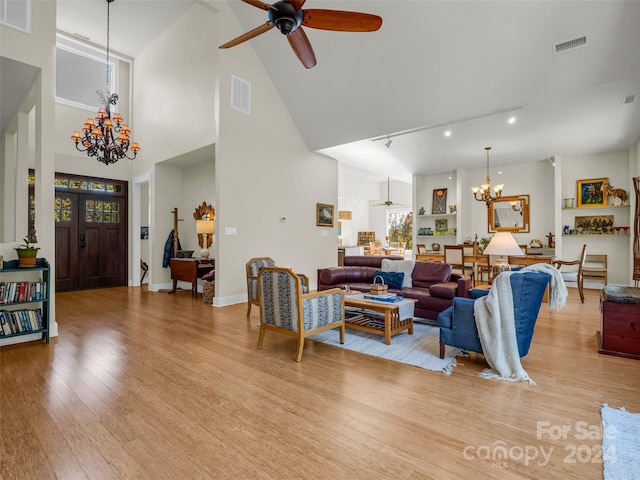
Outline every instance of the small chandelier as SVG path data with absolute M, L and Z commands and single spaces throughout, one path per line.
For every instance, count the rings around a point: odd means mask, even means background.
M 500 198 L 502 193 L 503 184 L 498 184 L 493 187 L 494 195 L 492 195 L 491 188 L 491 183 L 489 173 L 489 152 L 491 149 L 491 147 L 485 147 L 487 154 L 487 176 L 486 183 L 481 185 L 478 187 L 472 187 L 471 189 L 473 193 L 476 200 L 485 202 L 488 207 L 491 202 L 496 200 Z
M 103 107 L 99 109 L 95 119 L 88 118 L 82 129 L 82 133 L 75 131 L 71 138 L 75 143 L 76 149 L 82 152 L 86 151 L 88 156 L 96 157 L 98 161 L 107 165 L 112 164 L 123 158 L 134 159 L 140 150 L 138 143 L 130 143 L 130 128 L 124 123 L 120 114 L 116 112 L 112 117 L 110 106 L 117 103 L 118 95 L 110 92 L 109 33 L 109 16 L 110 4 L 115 0 L 107 0 L 107 32 L 106 55 L 106 85 L 105 92 L 100 91 L 96 92 Z M 126 155 L 130 149 L 132 156 Z M 116 138 L 113 133 L 117 134 Z

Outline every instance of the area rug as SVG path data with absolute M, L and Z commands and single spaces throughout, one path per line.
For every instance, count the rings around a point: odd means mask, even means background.
M 455 355 L 461 351 L 447 346 L 445 359 L 439 359 L 439 328 L 434 326 L 419 324 L 414 324 L 414 334 L 410 335 L 406 332 L 399 333 L 391 338 L 391 345 L 384 345 L 384 337 L 354 330 L 346 329 L 345 344 L 339 344 L 339 336 L 336 330 L 326 331 L 306 338 L 311 340 L 358 352 L 365 354 L 415 366 L 429 370 L 450 374 L 456 363 Z
M 602 437 L 602 452 L 604 476 L 604 480 L 637 480 L 640 476 L 640 414 L 629 413 L 624 408 L 616 409 L 611 408 L 604 404 L 601 410 L 603 432 Z

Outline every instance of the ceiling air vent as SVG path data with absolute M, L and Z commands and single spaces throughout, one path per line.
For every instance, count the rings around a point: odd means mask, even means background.
M 587 44 L 587 36 L 584 36 L 556 44 L 554 46 L 554 54 L 557 54 L 565 52 L 569 50 L 584 46 Z
M 236 110 L 249 114 L 250 112 L 251 88 L 251 84 L 247 81 L 233 75 L 231 77 L 231 107 Z
M 623 104 L 630 104 L 635 102 L 636 96 L 635 94 L 631 94 L 633 95 L 628 95 L 624 97 L 623 98 Z

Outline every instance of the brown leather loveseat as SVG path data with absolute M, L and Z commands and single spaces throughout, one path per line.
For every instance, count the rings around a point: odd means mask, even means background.
M 415 316 L 424 319 L 436 320 L 439 313 L 452 305 L 454 296 L 468 297 L 472 284 L 472 279 L 470 275 L 462 275 L 452 274 L 452 266 L 444 263 L 416 261 L 411 274 L 412 286 L 399 289 L 389 288 L 389 292 L 394 292 L 406 298 L 413 298 L 417 300 L 415 307 Z M 374 279 L 374 272 L 381 269 L 383 258 L 398 261 L 403 257 L 367 256 L 344 256 L 344 266 L 318 269 L 317 287 L 318 291 L 339 287 L 342 288 L 346 286 L 353 290 L 368 292 Z

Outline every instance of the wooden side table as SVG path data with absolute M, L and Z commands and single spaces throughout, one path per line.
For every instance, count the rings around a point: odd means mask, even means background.
M 600 297 L 601 317 L 601 330 L 596 331 L 599 353 L 636 359 L 640 359 L 640 288 L 609 285 L 602 289 Z
M 207 273 L 215 269 L 215 259 L 207 258 L 208 259 L 198 258 L 170 258 L 171 277 L 173 281 L 173 289 L 168 293 L 175 293 L 177 288 L 177 280 L 188 282 L 192 283 L 192 294 L 193 298 L 197 298 L 197 279 L 202 277 Z

